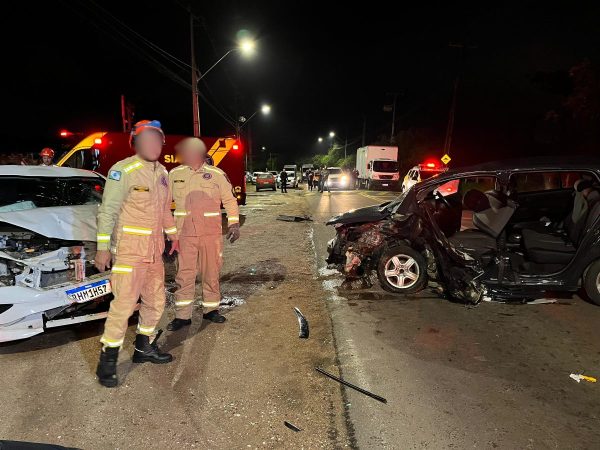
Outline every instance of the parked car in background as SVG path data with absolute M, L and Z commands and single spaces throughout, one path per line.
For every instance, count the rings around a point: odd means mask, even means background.
M 93 264 L 96 251 L 96 218 L 98 206 L 101 202 L 105 178 L 93 172 L 73 168 L 34 166 L 0 166 L 0 342 L 29 338 L 50 328 L 105 318 L 112 295 L 108 272 L 98 273 Z
M 297 188 L 299 183 L 299 182 L 295 168 L 296 166 L 291 165 L 287 165 L 283 167 L 288 176 L 287 181 L 287 187 L 292 188 Z M 281 186 L 280 171 L 276 177 L 277 188 L 280 188 Z
M 251 182 L 252 184 L 256 184 L 256 180 L 258 175 L 263 172 L 253 172 L 251 178 Z
M 453 170 L 417 184 L 393 201 L 344 213 L 328 221 L 336 230 L 336 236 L 329 244 L 329 261 L 350 279 L 370 279 L 369 274 L 375 271 L 383 289 L 398 293 L 412 293 L 425 289 L 430 279 L 435 281 L 441 294 L 453 299 L 474 303 L 487 299 L 526 301 L 544 296 L 548 292 L 577 292 L 581 287 L 589 299 L 600 306 L 600 169 L 600 161 L 568 159 L 524 160 L 491 163 L 460 170 Z
M 266 173 L 261 173 L 257 175 L 256 182 L 256 190 L 257 192 L 263 189 L 270 189 L 274 191 L 276 190 L 276 180 L 274 175 L 268 172 L 264 172 Z

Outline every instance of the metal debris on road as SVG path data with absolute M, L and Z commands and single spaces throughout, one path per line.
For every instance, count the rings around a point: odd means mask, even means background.
M 307 339 L 309 336 L 309 325 L 307 320 L 305 317 L 297 307 L 293 307 L 296 314 L 298 320 L 299 328 L 299 338 Z
M 309 221 L 313 221 L 311 220 L 313 219 L 308 216 L 296 216 L 282 215 L 278 215 L 277 220 L 289 222 L 296 222 Z
M 387 400 L 384 398 L 371 392 L 350 383 L 332 374 L 327 372 L 319 367 L 314 368 L 322 374 L 334 380 L 339 382 L 344 385 L 364 394 L 374 399 L 387 404 Z
M 285 426 L 293 431 L 298 432 L 302 431 L 302 429 L 287 421 L 284 421 L 284 424 Z
M 558 300 L 554 298 L 539 298 L 528 302 L 526 303 L 530 305 L 545 304 L 553 304 L 558 302 Z
M 588 376 L 581 374 L 575 374 L 571 373 L 569 378 L 571 378 L 579 383 L 583 380 L 584 380 L 591 383 L 596 383 L 597 379 L 594 377 Z

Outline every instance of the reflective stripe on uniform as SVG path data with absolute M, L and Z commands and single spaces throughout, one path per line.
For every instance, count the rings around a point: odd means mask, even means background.
M 105 346 L 113 348 L 122 346 L 122 345 L 124 341 L 123 339 L 119 340 L 113 340 L 102 337 L 100 340 L 100 342 L 104 344 Z
M 189 212 L 180 210 L 175 210 L 174 212 L 174 216 L 187 216 Z
M 204 215 L 204 217 L 214 217 L 222 215 L 219 213 L 221 212 L 206 212 L 202 215 Z
M 142 235 L 151 235 L 152 233 L 152 229 L 150 228 L 138 227 L 127 226 L 123 226 L 122 228 L 123 232 L 127 234 Z
M 202 305 L 205 307 L 211 308 L 218 307 L 220 303 L 219 301 L 211 302 L 203 301 Z
M 139 334 L 150 335 L 154 333 L 155 327 L 144 326 L 138 323 L 137 332 Z
M 144 165 L 139 161 L 137 161 L 123 168 L 124 172 L 129 173 L 133 171 L 142 167 Z
M 239 216 L 229 216 L 228 219 L 228 223 L 235 223 L 239 222 Z
M 177 232 L 177 228 L 175 225 L 174 227 L 168 228 L 164 230 L 165 233 L 170 235 L 171 234 L 176 234 Z
M 176 307 L 185 306 L 192 304 L 194 302 L 193 298 L 192 300 L 179 300 L 175 301 L 175 305 Z
M 97 242 L 110 242 L 111 236 L 108 234 L 97 234 Z
M 133 271 L 133 266 L 123 265 L 113 265 L 112 268 L 112 272 L 115 273 L 132 273 Z

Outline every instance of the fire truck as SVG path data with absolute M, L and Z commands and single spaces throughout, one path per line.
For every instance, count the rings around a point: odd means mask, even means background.
M 102 131 L 88 135 L 57 161 L 57 166 L 79 168 L 96 171 L 106 176 L 112 165 L 121 160 L 134 154 L 129 145 L 129 134 L 121 132 L 108 132 Z M 207 147 L 209 156 L 213 165 L 224 171 L 230 179 L 236 197 L 239 204 L 246 205 L 245 160 L 241 142 L 231 137 L 218 138 L 210 137 L 200 137 Z M 166 135 L 166 141 L 160 162 L 169 170 L 179 165 L 174 148 L 176 144 L 187 136 L 179 135 Z

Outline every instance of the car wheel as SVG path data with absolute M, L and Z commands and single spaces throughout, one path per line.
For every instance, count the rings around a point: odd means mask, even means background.
M 597 260 L 589 266 L 584 275 L 583 285 L 585 292 L 590 300 L 597 305 L 600 305 L 600 260 Z
M 367 190 L 371 190 L 371 182 L 372 181 L 368 180 L 366 182 L 366 188 Z
M 259 192 L 261 190 L 257 187 L 259 186 L 256 187 L 256 192 Z
M 408 294 L 417 292 L 423 289 L 426 283 L 427 273 L 426 261 L 420 253 L 410 247 L 403 245 L 397 245 L 387 249 L 380 258 L 377 269 L 378 278 L 383 289 L 391 292 Z

